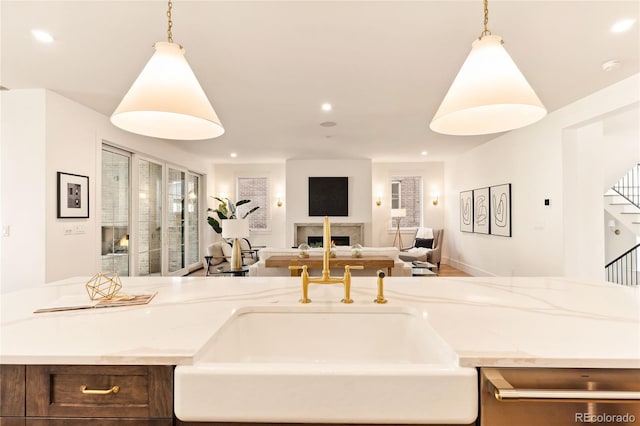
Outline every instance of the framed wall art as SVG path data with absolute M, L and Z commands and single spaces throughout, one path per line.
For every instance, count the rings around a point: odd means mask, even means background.
M 57 218 L 89 218 L 89 180 L 88 176 L 79 175 L 61 172 L 57 172 L 57 193 L 58 197 L 57 204 Z
M 511 184 L 504 184 L 490 187 L 490 226 L 490 230 L 492 235 L 511 237 Z
M 473 191 L 471 190 L 460 192 L 460 231 L 465 232 L 473 232 Z
M 481 234 L 489 234 L 490 230 L 489 215 L 490 215 L 489 188 L 473 189 L 473 232 Z

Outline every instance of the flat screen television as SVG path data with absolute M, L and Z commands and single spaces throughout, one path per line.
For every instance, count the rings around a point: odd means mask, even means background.
M 308 177 L 308 184 L 309 210 L 309 216 L 348 216 L 348 177 Z

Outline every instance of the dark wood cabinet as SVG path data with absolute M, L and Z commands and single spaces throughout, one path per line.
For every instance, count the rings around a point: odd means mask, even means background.
M 127 425 L 132 426 L 169 426 L 173 424 L 173 366 L 109 366 L 29 365 L 25 366 L 3 365 L 0 369 L 0 426 L 76 426 L 85 425 L 90 421 L 92 425 L 103 426 Z
M 26 421 L 25 426 L 102 426 L 172 426 L 173 422 L 172 419 L 119 419 L 97 418 L 77 418 L 73 419 L 65 418 L 28 418 Z
M 21 423 L 10 423 L 11 417 L 25 417 L 25 366 L 21 365 L 0 365 L 0 426 L 8 426 Z
M 26 421 L 25 417 L 0 417 L 0 426 L 24 426 L 26 425 Z

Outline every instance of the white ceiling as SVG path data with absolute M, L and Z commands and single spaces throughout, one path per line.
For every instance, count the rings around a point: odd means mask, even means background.
M 174 142 L 179 146 L 217 162 L 268 162 L 296 158 L 369 158 L 375 161 L 431 161 L 448 159 L 493 137 L 448 137 L 431 132 L 428 125 L 475 39 L 483 29 L 482 0 L 412 1 L 173 1 L 173 39 L 186 48 L 186 56 L 227 130 L 222 137 L 207 141 Z M 1 49 L 0 84 L 11 89 L 48 88 L 109 116 L 153 52 L 153 42 L 166 40 L 166 2 L 162 1 L 1 1 Z M 489 4 L 489 30 L 504 38 L 505 46 L 550 112 L 639 71 L 640 41 L 638 22 L 629 33 L 611 34 L 610 25 L 622 18 L 640 19 L 640 1 L 516 1 L 492 0 Z M 39 44 L 31 35 L 32 28 L 46 30 L 56 38 L 53 44 Z M 622 69 L 603 73 L 601 63 L 613 59 L 623 61 Z M 329 101 L 335 108 L 329 113 L 321 111 L 320 104 Z M 334 127 L 319 126 L 328 120 L 338 124 Z M 239 155 L 235 160 L 228 157 L 232 151 Z

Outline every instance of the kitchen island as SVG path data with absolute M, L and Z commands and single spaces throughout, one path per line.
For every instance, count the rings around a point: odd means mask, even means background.
M 421 313 L 437 333 L 456 352 L 461 367 L 593 368 L 598 369 L 640 369 L 640 289 L 604 283 L 558 278 L 485 277 L 429 278 L 393 277 L 385 279 L 386 306 L 372 303 L 376 296 L 376 279 L 371 277 L 353 277 L 351 293 L 355 303 L 348 305 L 339 304 L 343 294 L 342 285 L 312 285 L 308 291 L 313 303 L 303 306 L 297 302 L 301 295 L 300 279 L 290 277 L 245 277 L 123 278 L 122 293 L 137 294 L 158 292 L 148 305 L 33 314 L 35 310 L 48 307 L 59 301 L 84 295 L 86 278 L 80 277 L 1 295 L 0 364 L 20 366 L 176 366 L 193 364 L 212 337 L 235 311 L 247 307 L 332 307 L 382 309 L 401 307 Z

